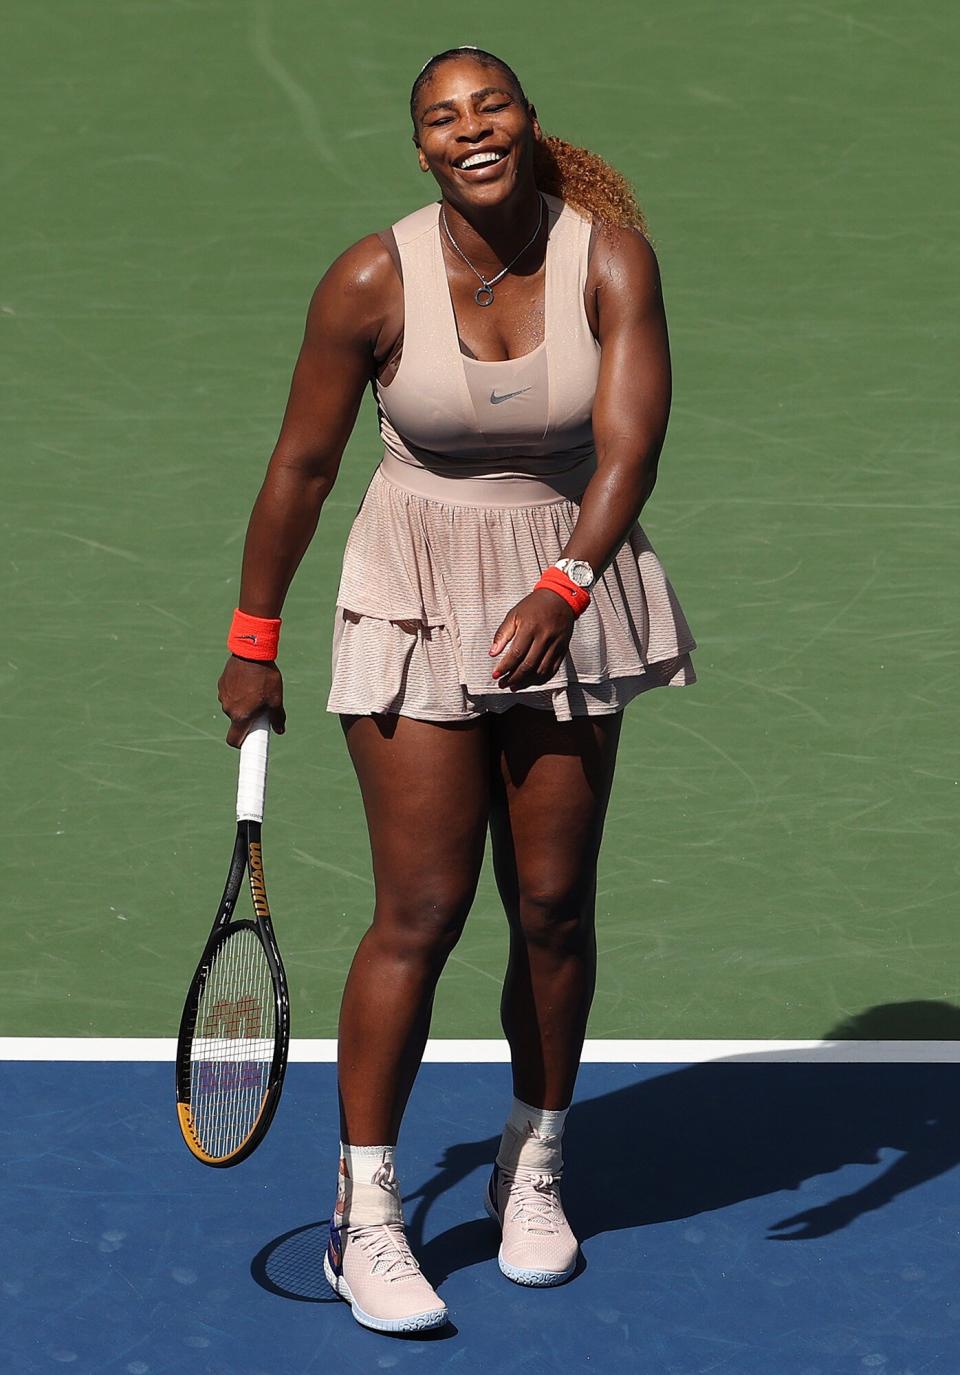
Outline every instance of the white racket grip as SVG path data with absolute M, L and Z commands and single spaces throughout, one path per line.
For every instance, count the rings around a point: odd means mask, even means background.
M 241 745 L 237 797 L 237 820 L 262 822 L 263 818 L 266 788 L 270 732 L 268 716 L 264 713 L 257 717 Z

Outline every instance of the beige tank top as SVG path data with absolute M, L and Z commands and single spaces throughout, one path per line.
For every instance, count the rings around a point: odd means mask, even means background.
M 585 315 L 584 300 L 591 222 L 555 197 L 543 195 L 549 218 L 545 268 L 544 341 L 532 352 L 515 359 L 487 362 L 468 358 L 461 351 L 440 242 L 438 202 L 422 208 L 392 226 L 403 270 L 404 328 L 400 366 L 389 384 L 376 383 L 380 427 L 386 453 L 398 461 L 437 471 L 454 464 L 458 476 L 506 475 L 510 471 L 543 475 L 566 472 L 594 456 L 591 417 L 601 353 Z

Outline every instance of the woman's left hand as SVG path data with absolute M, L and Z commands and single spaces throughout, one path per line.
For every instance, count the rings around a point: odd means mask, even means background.
M 489 652 L 492 657 L 503 654 L 491 673 L 499 687 L 514 690 L 547 681 L 557 672 L 567 651 L 575 622 L 573 610 L 562 598 L 544 587 L 532 592 L 511 609 L 498 628 Z

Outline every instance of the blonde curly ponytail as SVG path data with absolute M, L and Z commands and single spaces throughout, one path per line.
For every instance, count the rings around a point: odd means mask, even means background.
M 534 145 L 534 169 L 537 186 L 544 192 L 557 196 L 601 224 L 634 228 L 647 235 L 647 227 L 643 213 L 627 180 L 619 171 L 597 154 L 555 136 L 547 136 Z

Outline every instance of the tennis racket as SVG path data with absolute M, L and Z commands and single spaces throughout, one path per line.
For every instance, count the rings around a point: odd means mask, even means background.
M 269 743 L 268 718 L 264 714 L 257 719 L 241 745 L 237 799 L 237 834 L 226 884 L 214 923 L 187 995 L 179 1031 L 176 1066 L 177 1115 L 183 1136 L 195 1158 L 217 1168 L 234 1165 L 250 1155 L 266 1134 L 279 1101 L 288 1054 L 289 1010 L 286 978 L 273 930 L 264 882 L 261 843 Z M 253 918 L 235 916 L 245 872 L 252 897 Z

